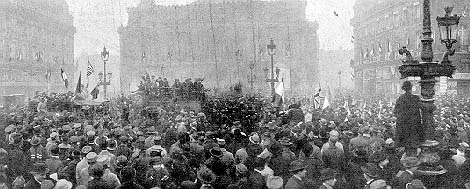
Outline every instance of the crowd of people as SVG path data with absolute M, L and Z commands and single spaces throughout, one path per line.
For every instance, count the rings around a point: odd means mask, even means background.
M 176 79 L 171 87 L 167 78 L 166 78 L 151 76 L 147 74 L 143 76 L 138 87 L 139 91 L 143 92 L 147 97 L 153 100 L 199 100 L 199 101 L 204 100 L 205 96 L 205 91 L 204 86 L 202 83 L 203 79 L 198 78 L 193 82 L 191 78 L 186 79 L 184 82 L 179 81 L 179 79 Z
M 316 110 L 313 100 L 293 103 L 284 109 L 270 107 L 270 100 L 260 97 L 248 97 L 239 95 L 207 99 L 200 112 L 172 105 L 159 107 L 153 117 L 144 112 L 145 105 L 140 104 L 134 99 L 123 97 L 115 100 L 97 113 L 87 108 L 65 109 L 45 105 L 55 99 L 45 100 L 44 96 L 38 96 L 30 100 L 38 102 L 35 109 L 32 105 L 2 110 L 0 125 L 0 145 L 0 188 L 88 188 L 92 189 L 121 188 L 193 188 L 210 189 L 243 188 L 292 189 L 371 188 L 375 189 L 392 188 L 420 189 L 425 188 L 469 188 L 470 154 L 469 138 L 470 108 L 470 97 L 442 96 L 435 103 L 438 108 L 435 112 L 436 138 L 444 147 L 439 150 L 439 164 L 444 168 L 442 173 L 429 176 L 420 173 L 422 162 L 418 157 L 406 156 L 403 148 L 397 144 L 396 129 L 395 100 L 380 98 L 359 99 L 352 97 L 335 98 L 329 107 Z

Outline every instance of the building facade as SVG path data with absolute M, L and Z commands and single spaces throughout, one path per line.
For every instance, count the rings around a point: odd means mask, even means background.
M 401 64 L 402 57 L 397 51 L 404 46 L 411 52 L 414 58 L 420 61 L 423 14 L 422 0 L 357 0 L 354 6 L 355 17 L 350 21 L 354 29 L 354 61 L 352 65 L 355 75 L 354 82 L 357 92 L 367 95 L 380 95 L 395 96 L 401 93 L 401 83 L 405 80 L 401 80 L 398 68 Z M 433 46 L 434 54 L 434 61 L 439 61 L 446 50 L 445 46 L 441 44 L 439 31 L 436 19 L 436 16 L 445 16 L 444 7 L 455 5 L 453 14 L 457 14 L 462 16 L 459 26 L 459 34 L 458 43 L 453 46 L 456 50 L 456 54 L 450 58 L 457 69 L 453 78 L 440 77 L 440 82 L 436 87 L 440 94 L 448 93 L 461 94 L 468 94 L 470 89 L 470 55 L 469 51 L 470 29 L 470 2 L 463 0 L 431 0 L 432 35 L 434 40 Z M 418 93 L 419 87 L 415 87 L 414 91 Z
M 203 78 L 205 86 L 209 88 L 223 90 L 239 82 L 244 86 L 244 91 L 250 91 L 255 93 L 270 94 L 270 88 L 265 78 L 271 76 L 264 73 L 265 68 L 271 69 L 271 59 L 267 51 L 267 46 L 272 38 L 277 47 L 274 57 L 274 70 L 277 66 L 281 70 L 279 80 L 284 79 L 286 89 L 294 88 L 298 94 L 311 92 L 307 90 L 317 85 L 318 74 L 318 38 L 317 34 L 318 24 L 307 20 L 305 15 L 306 1 L 298 0 L 280 0 L 272 1 L 250 0 L 200 0 L 187 5 L 179 6 L 156 6 L 152 0 L 142 0 L 140 4 L 135 7 L 128 9 L 129 17 L 127 26 L 119 29 L 120 40 L 121 70 L 121 89 L 125 94 L 136 89 L 141 75 L 148 73 L 157 77 L 166 77 L 172 84 L 174 79 L 197 78 Z
M 0 1 L 0 96 L 15 94 L 23 94 L 27 96 L 33 96 L 36 91 L 43 92 L 63 92 L 67 91 L 61 77 L 60 67 L 65 71 L 70 82 L 73 81 L 74 66 L 74 37 L 75 29 L 73 26 L 73 19 L 69 12 L 69 8 L 65 0 L 37 0 L 33 1 L 17 0 Z

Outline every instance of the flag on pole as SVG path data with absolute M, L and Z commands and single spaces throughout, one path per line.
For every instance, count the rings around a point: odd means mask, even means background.
M 79 79 L 77 83 L 75 92 L 76 94 L 80 94 L 82 91 L 81 77 L 81 73 L 80 71 Z
M 87 77 L 88 77 L 93 74 L 94 70 L 94 69 L 89 60 L 88 59 L 87 73 Z
M 327 98 L 326 96 L 323 104 L 322 109 L 323 110 L 330 106 L 330 104 L 328 100 L 328 96 Z
M 278 85 L 275 90 L 275 95 L 273 100 L 275 108 L 276 107 L 281 107 L 284 100 L 284 84 L 282 80 Z
M 46 70 L 45 78 L 48 82 L 49 81 L 51 77 L 51 70 L 49 69 Z
M 350 101 L 346 100 L 344 106 L 345 110 L 346 108 L 347 113 L 347 117 L 351 116 L 351 112 L 349 106 L 349 102 Z
M 314 94 L 314 107 L 315 109 L 319 109 L 320 107 L 320 101 L 321 95 L 320 97 L 321 87 L 319 86 L 318 92 Z
M 94 89 L 92 90 L 90 94 L 92 95 L 92 99 L 97 99 L 98 97 L 99 91 L 98 86 L 100 85 L 96 85 Z
M 64 70 L 61 68 L 61 76 L 63 81 L 66 88 L 68 88 L 69 85 L 67 76 Z

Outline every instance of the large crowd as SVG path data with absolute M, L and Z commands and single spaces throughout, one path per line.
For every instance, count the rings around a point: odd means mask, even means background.
M 469 188 L 470 154 L 469 147 L 470 97 L 440 96 L 436 102 L 438 108 L 435 112 L 436 137 L 443 147 L 439 151 L 439 164 L 443 166 L 445 171 L 438 175 L 422 175 L 419 171 L 422 162 L 416 157 L 404 156 L 404 149 L 396 145 L 395 130 L 394 99 L 378 98 L 361 99 L 353 96 L 337 98 L 326 109 L 316 109 L 311 99 L 292 103 L 283 109 L 270 107 L 270 100 L 258 97 L 233 96 L 209 99 L 205 101 L 200 112 L 174 105 L 160 106 L 151 114 L 136 100 L 124 96 L 109 103 L 97 106 L 77 107 L 67 104 L 67 95 L 36 95 L 27 105 L 3 109 L 0 119 L 0 188 L 55 188 L 59 189 L 82 188 L 98 189 L 115 188 L 182 188 L 221 189 L 232 188 L 255 189 L 368 188 L 404 188 L 408 189 L 439 188 Z

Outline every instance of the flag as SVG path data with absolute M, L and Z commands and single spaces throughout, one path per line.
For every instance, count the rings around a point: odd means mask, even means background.
M 81 73 L 80 71 L 79 79 L 77 83 L 75 92 L 76 94 L 80 94 L 82 91 L 81 77 Z
M 320 87 L 317 93 L 314 94 L 314 107 L 315 109 L 319 109 L 320 107 L 320 101 L 321 95 L 320 97 L 321 87 L 319 86 Z
M 382 53 L 382 45 L 380 43 L 378 49 L 379 53 Z
M 51 70 L 49 69 L 46 70 L 45 78 L 48 82 L 49 81 L 51 77 Z
M 88 77 L 93 74 L 94 70 L 94 69 L 89 60 L 88 59 L 87 73 L 87 77 Z
M 97 99 L 98 97 L 99 91 L 98 86 L 100 85 L 96 85 L 94 89 L 92 90 L 90 94 L 92 95 L 92 99 Z
M 276 107 L 281 107 L 284 100 L 284 84 L 282 80 L 278 85 L 275 90 L 275 95 L 273 100 L 275 108 Z
M 344 106 L 342 106 L 346 109 L 347 113 L 347 117 L 351 116 L 351 112 L 349 106 L 349 100 L 346 100 Z
M 330 106 L 330 104 L 328 100 L 328 96 L 327 98 L 326 96 L 323 104 L 322 109 L 323 110 Z
M 65 87 L 68 88 L 68 84 L 69 85 L 67 76 L 64 70 L 61 68 L 61 75 L 62 79 L 64 82 Z

